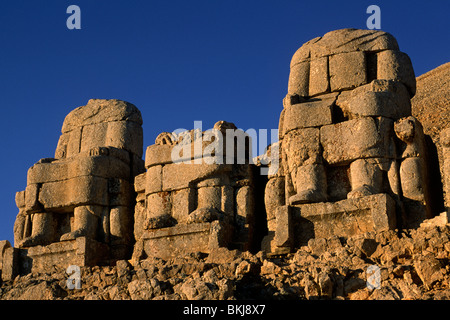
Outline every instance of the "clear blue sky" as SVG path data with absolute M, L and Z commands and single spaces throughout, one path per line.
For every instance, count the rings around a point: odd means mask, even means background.
M 203 129 L 209 129 L 218 120 L 231 121 L 244 130 L 277 128 L 283 98 L 286 93 L 290 59 L 294 52 L 305 42 L 332 30 L 351 27 L 366 29 L 366 9 L 371 3 L 381 7 L 381 28 L 397 37 L 401 50 L 410 55 L 417 75 L 424 73 L 450 60 L 450 38 L 449 33 L 450 1 L 327 1 L 205 0 L 114 1 L 110 0 L 0 0 L 0 102 L 3 111 L 0 142 L 2 175 L 0 194 L 0 239 L 13 240 L 13 224 L 18 211 L 14 202 L 15 192 L 25 189 L 27 169 L 40 159 L 53 156 L 65 115 L 74 108 L 85 105 L 90 98 L 122 99 L 133 103 L 141 110 L 144 120 L 144 148 L 153 143 L 158 133 L 183 128 L 192 129 L 194 120 L 203 120 Z M 73 3 L 81 8 L 81 30 L 68 30 L 66 8 Z

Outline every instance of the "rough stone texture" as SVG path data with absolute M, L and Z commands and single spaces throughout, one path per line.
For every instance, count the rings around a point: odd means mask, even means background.
M 446 159 L 443 154 L 443 145 L 441 139 L 441 131 L 447 128 L 450 120 L 450 63 L 446 63 L 424 74 L 420 75 L 417 79 L 417 90 L 416 94 L 412 100 L 412 114 L 419 120 L 423 126 L 424 132 L 428 139 L 428 148 L 432 157 L 428 158 L 428 165 L 435 169 L 432 173 L 432 181 L 431 185 L 433 189 L 431 193 L 435 195 L 440 195 L 444 191 L 444 198 L 447 198 L 447 190 L 443 190 L 442 185 L 445 185 L 445 180 L 444 166 Z M 443 202 L 440 206 L 440 211 L 444 210 Z
M 331 97 L 332 98 L 314 101 L 291 105 L 285 109 L 282 132 L 283 135 L 294 129 L 313 127 L 318 127 L 332 123 L 332 108 L 335 98 Z
M 232 123 L 219 120 L 211 131 L 197 132 L 193 130 L 176 136 L 168 133 L 159 134 L 154 145 L 147 147 L 146 173 L 137 178 L 135 189 L 138 193 L 138 204 L 135 211 L 135 225 L 134 234 L 137 241 L 132 259 L 140 259 L 144 257 L 157 257 L 170 258 L 193 251 L 208 253 L 220 247 L 235 247 L 246 250 L 253 249 L 260 244 L 255 242 L 256 227 L 254 213 L 255 209 L 253 173 L 253 164 L 249 164 L 248 157 L 241 165 L 242 153 L 248 153 L 248 143 Z M 231 146 L 233 150 L 232 160 L 230 164 L 226 140 L 229 139 L 230 130 L 238 138 Z M 211 142 L 210 134 L 216 135 L 217 139 Z
M 15 277 L 0 284 L 0 299 L 5 300 L 180 300 L 236 300 L 251 299 L 298 300 L 431 300 L 441 300 L 450 298 L 450 275 L 446 262 L 450 257 L 450 227 L 444 224 L 440 226 L 432 225 L 398 233 L 392 231 L 370 232 L 351 237 L 337 237 L 312 239 L 292 253 L 274 257 L 263 256 L 262 252 L 254 254 L 221 248 L 209 256 L 199 253 L 192 253 L 169 259 L 148 258 L 137 261 L 120 260 L 113 266 L 81 267 L 81 289 L 68 290 L 66 267 L 55 266 L 45 271 Z M 368 280 L 368 268 L 376 265 L 380 271 L 380 289 L 369 289 L 366 284 Z
M 341 102 L 341 106 L 345 115 L 347 115 L 350 119 L 354 118 L 372 116 L 379 116 L 397 119 L 411 115 L 411 104 L 409 98 L 409 94 L 402 83 L 388 80 L 373 80 L 371 83 L 357 88 L 351 91 L 350 97 Z
M 321 145 L 324 147 L 323 156 L 326 161 L 331 164 L 337 164 L 346 163 L 361 158 L 371 158 L 375 157 L 394 158 L 391 149 L 391 132 L 393 124 L 392 120 L 382 117 L 376 118 L 366 117 L 364 118 L 351 120 L 336 124 L 328 125 L 321 127 L 320 134 Z
M 329 56 L 330 84 L 331 91 L 339 91 L 347 89 L 351 89 L 365 84 L 367 83 L 366 58 L 364 52 L 356 51 L 354 52 L 342 53 Z
M 310 63 L 309 88 L 309 96 L 314 96 L 319 94 L 323 94 L 329 92 L 330 88 L 329 79 L 329 73 L 328 75 L 329 66 L 328 57 L 323 57 L 316 59 L 312 59 Z M 294 66 L 297 67 L 298 65 Z
M 377 76 L 379 79 L 396 80 L 402 82 L 408 89 L 411 97 L 415 96 L 416 90 L 416 81 L 414 72 L 410 58 L 406 54 L 399 51 L 389 50 L 385 50 L 377 53 L 378 66 L 377 71 Z
M 277 181 L 269 181 L 266 197 L 284 195 L 285 201 L 266 199 L 269 232 L 263 243 L 264 250 L 275 253 L 290 246 L 295 249 L 299 241 L 287 240 L 288 233 L 295 238 L 291 230 L 301 229 L 304 237 L 324 237 L 340 232 L 339 236 L 361 233 L 378 228 L 377 219 L 370 221 L 372 211 L 385 222 L 382 228 L 417 227 L 425 218 L 430 218 L 438 212 L 429 191 L 430 177 L 428 162 L 428 149 L 420 122 L 411 115 L 411 98 L 416 92 L 415 76 L 410 59 L 405 53 L 400 52 L 396 40 L 390 35 L 380 31 L 344 29 L 330 32 L 308 42 L 298 49 L 291 61 L 291 69 L 294 73 L 289 82 L 290 88 L 301 87 L 304 93 L 308 89 L 309 97 L 289 90 L 283 102 L 284 109 L 280 116 L 279 126 L 281 158 L 280 167 L 284 169 Z M 309 62 L 309 75 L 301 78 L 298 72 L 299 65 L 306 71 Z M 369 201 L 375 195 L 391 200 L 373 202 Z M 314 207 L 314 218 L 308 218 L 309 206 Z M 277 219 L 276 212 L 285 212 L 280 217 L 282 222 Z M 285 191 L 274 191 L 275 186 Z M 349 215 L 338 212 L 354 212 Z M 277 239 L 283 239 L 277 247 Z
M 227 246 L 230 238 L 230 231 L 228 226 L 216 220 L 212 222 L 202 222 L 190 224 L 181 224 L 171 227 L 146 230 L 142 236 L 143 242 L 143 253 L 139 253 L 135 252 L 135 256 L 144 254 L 147 257 L 155 257 L 163 259 L 169 259 L 192 251 L 201 252 L 206 254 L 220 247 Z
M 324 36 L 315 38 L 306 43 L 296 51 L 291 61 L 291 67 L 302 61 L 308 60 L 310 58 L 322 57 L 334 54 L 344 53 L 357 51 L 372 52 L 376 52 L 384 50 L 399 50 L 396 39 L 388 33 L 382 31 L 374 30 L 346 29 L 341 29 L 328 32 Z
M 294 227 L 295 233 L 292 240 L 296 243 L 306 244 L 310 238 L 326 238 L 334 236 L 353 236 L 364 233 L 374 231 L 383 231 L 394 229 L 396 225 L 395 204 L 394 200 L 386 194 L 377 194 L 361 198 L 349 199 L 331 203 L 317 203 L 298 205 L 292 208 L 292 213 L 294 221 Z
M 19 254 L 23 262 L 21 273 L 25 273 L 30 272 L 34 273 L 45 272 L 55 266 L 67 266 L 71 265 L 84 266 L 92 266 L 100 264 L 109 257 L 109 248 L 107 245 L 85 237 L 80 237 L 74 240 L 53 243 L 46 246 L 35 246 L 24 249 L 18 249 Z
M 289 77 L 288 86 L 288 93 L 292 95 L 297 95 L 305 97 L 309 95 L 309 87 L 310 67 L 309 62 L 303 62 L 297 64 L 291 68 L 291 72 Z
M 21 248 L 20 255 L 21 272 L 42 270 L 52 265 L 60 265 L 73 261 L 80 265 L 95 265 L 108 260 L 126 257 L 132 250 L 131 228 L 132 214 L 135 203 L 133 192 L 134 176 L 143 171 L 142 148 L 142 120 L 140 112 L 134 105 L 120 100 L 106 100 L 94 99 L 88 101 L 87 105 L 78 108 L 69 113 L 63 123 L 61 136 L 56 149 L 55 158 L 42 159 L 28 170 L 26 190 L 17 193 L 16 201 L 19 211 L 14 227 L 15 235 L 15 247 Z M 99 242 L 96 246 L 78 244 L 78 239 L 83 239 L 87 244 Z M 33 266 L 28 268 L 24 266 L 30 258 L 33 262 Z M 94 252 L 97 258 L 92 258 Z

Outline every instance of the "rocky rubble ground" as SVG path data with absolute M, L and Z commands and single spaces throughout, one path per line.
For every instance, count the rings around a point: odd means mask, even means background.
M 137 299 L 157 299 L 161 300 L 182 299 L 221 299 L 348 299 L 352 300 L 407 299 L 450 299 L 450 225 L 430 222 L 415 230 L 389 231 L 378 233 L 367 233 L 362 236 L 350 238 L 313 239 L 294 253 L 277 257 L 264 257 L 261 251 L 254 255 L 247 252 L 220 250 L 209 256 L 199 253 L 166 261 L 159 259 L 148 259 L 137 262 L 121 260 L 114 266 L 81 267 L 81 289 L 69 290 L 66 285 L 68 276 L 64 270 L 55 268 L 44 274 L 30 274 L 17 277 L 14 281 L 1 283 L 0 299 L 88 299 L 92 300 Z M 380 269 L 381 288 L 369 289 L 366 284 L 368 267 L 376 264 Z

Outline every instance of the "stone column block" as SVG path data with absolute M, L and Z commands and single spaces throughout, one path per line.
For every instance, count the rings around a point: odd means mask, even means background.
M 367 83 L 366 58 L 364 52 L 358 51 L 350 52 L 337 54 L 329 56 L 330 83 L 331 91 L 339 91 L 354 88 Z

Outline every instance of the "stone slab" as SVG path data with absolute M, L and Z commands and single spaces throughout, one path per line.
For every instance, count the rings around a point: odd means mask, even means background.
M 163 167 L 163 182 L 162 190 L 169 191 L 190 187 L 190 182 L 199 181 L 219 175 L 226 172 L 231 172 L 232 168 L 232 164 L 195 164 L 175 163 L 168 164 Z
M 2 257 L 1 278 L 4 281 L 9 281 L 14 280 L 16 276 L 20 274 L 19 253 L 20 249 L 8 246 L 3 252 Z
M 310 73 L 310 66 L 309 62 L 303 62 L 292 66 L 290 71 L 288 83 L 288 94 L 293 95 L 298 95 L 304 97 L 308 96 L 308 89 Z
M 328 55 L 354 51 L 377 52 L 383 50 L 399 50 L 399 48 L 396 40 L 391 34 L 378 30 L 367 30 L 347 28 L 348 29 L 343 29 L 331 31 L 320 37 L 315 38 L 309 41 L 300 47 L 293 56 L 291 63 L 291 67 L 298 63 L 312 58 L 325 56 Z
M 396 80 L 401 82 L 407 87 L 411 97 L 415 96 L 416 90 L 416 79 L 414 70 L 409 56 L 405 53 L 399 51 L 393 50 L 387 50 L 377 53 L 377 78 L 379 79 Z
M 341 103 L 345 113 L 352 118 L 368 116 L 381 116 L 395 119 L 399 119 L 403 117 L 407 117 L 411 115 L 411 106 L 409 94 L 405 86 L 401 82 L 386 80 L 375 80 L 370 83 L 352 90 L 345 102 Z
M 336 202 L 315 203 L 292 206 L 292 219 L 294 222 L 295 242 L 296 246 L 306 244 L 310 238 L 328 238 L 333 236 L 344 237 L 348 237 L 368 232 L 375 231 L 379 232 L 396 228 L 396 221 L 395 202 L 388 194 L 377 194 L 359 198 L 348 199 Z
M 163 176 L 162 172 L 163 172 L 162 168 L 164 168 L 160 165 L 154 165 L 156 166 L 149 167 L 147 170 L 145 184 L 145 194 L 149 194 L 162 191 L 162 187 L 163 183 L 162 182 Z
M 146 172 L 145 172 L 135 176 L 134 181 L 134 189 L 136 193 L 142 193 L 145 191 L 146 181 Z
M 378 157 L 385 158 L 394 158 L 393 151 L 391 149 L 392 141 L 392 136 L 393 120 L 382 117 L 375 118 L 367 117 L 346 121 L 341 123 L 324 126 L 320 128 L 320 141 L 323 148 L 323 158 L 330 164 L 345 164 L 357 159 Z
M 329 91 L 330 87 L 329 83 L 328 64 L 328 57 L 323 57 L 319 58 L 313 59 L 310 62 L 309 90 L 309 96 L 312 96 L 325 93 Z
M 285 110 L 282 132 L 282 135 L 292 130 L 301 128 L 316 127 L 332 124 L 332 108 L 335 98 L 330 98 L 328 99 L 320 100 L 301 103 L 288 106 Z
M 85 237 L 80 237 L 75 240 L 56 242 L 46 246 L 37 246 L 20 249 L 20 253 L 21 273 L 36 272 L 46 272 L 54 266 L 66 268 L 70 265 L 85 266 L 94 266 L 104 264 L 109 258 L 109 249 L 108 245 L 96 241 Z
M 95 266 L 109 263 L 109 249 L 108 245 L 96 241 L 85 237 L 81 237 L 74 240 L 57 242 L 44 246 L 27 247 L 18 249 L 14 248 L 16 252 L 16 258 L 15 265 L 17 274 L 27 274 L 31 272 L 35 273 L 44 273 L 56 266 L 62 268 L 66 268 L 71 265 L 75 265 L 80 267 L 85 266 Z
M 220 243 L 213 234 L 218 232 L 220 228 L 220 221 L 214 221 L 210 223 L 179 224 L 173 227 L 150 230 L 145 230 L 142 236 L 143 248 L 147 257 L 157 257 L 166 260 L 187 254 L 187 253 L 196 252 L 210 253 L 212 249 L 217 249 L 219 246 L 226 245 L 226 243 Z
M 172 162 L 171 151 L 172 153 L 173 146 L 165 144 L 163 145 L 152 145 L 148 146 L 146 150 L 145 163 L 145 167 L 148 168 L 152 166 L 157 165 L 167 164 Z
M 51 182 L 43 184 L 40 190 L 39 197 L 39 202 L 47 209 L 53 209 L 81 205 L 97 205 L 108 206 L 108 180 L 103 178 L 88 176 L 82 176 L 67 180 L 56 182 Z
M 339 91 L 354 88 L 367 83 L 366 58 L 365 53 L 360 51 L 356 51 L 354 52 L 342 53 L 330 56 L 329 61 L 330 85 L 331 91 Z
M 27 179 L 27 184 L 32 184 L 52 182 L 67 180 L 75 177 L 89 175 L 105 178 L 113 178 L 130 179 L 130 170 L 129 165 L 116 158 L 107 156 L 96 156 L 92 157 L 88 156 L 82 157 L 81 156 L 47 163 L 37 163 L 28 170 Z

